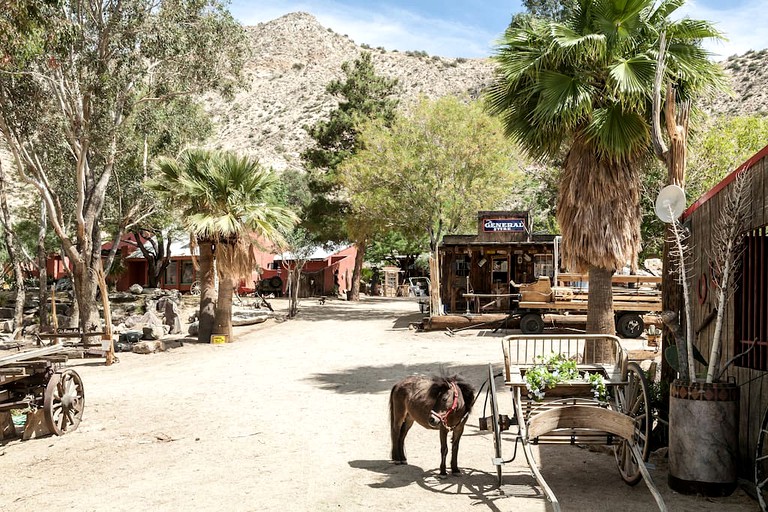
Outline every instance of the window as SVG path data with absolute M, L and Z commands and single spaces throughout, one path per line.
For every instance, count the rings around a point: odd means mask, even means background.
M 736 277 L 738 285 L 734 295 L 734 354 L 745 354 L 736 361 L 738 366 L 759 370 L 768 370 L 768 263 L 768 225 L 746 234 L 744 241 L 744 252 L 742 257 L 740 277 Z M 749 351 L 753 341 L 755 346 Z
M 172 260 L 166 269 L 165 276 L 165 285 L 174 285 L 178 284 L 178 262 Z
M 470 257 L 467 255 L 462 255 L 457 257 L 455 261 L 455 272 L 456 276 L 467 277 L 469 274 Z
M 500 282 L 505 284 L 509 284 L 509 279 L 508 274 L 509 264 L 508 260 L 505 256 L 504 258 L 492 258 L 492 282 L 495 283 Z
M 193 263 L 190 261 L 186 261 L 182 263 L 182 269 L 181 284 L 191 284 L 194 280 L 194 272 Z
M 554 278 L 554 256 L 550 254 L 536 254 L 534 257 L 534 277 L 545 276 L 552 278 Z

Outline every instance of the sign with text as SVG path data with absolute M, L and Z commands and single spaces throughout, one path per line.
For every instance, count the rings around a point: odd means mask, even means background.
M 483 232 L 525 232 L 525 223 L 524 219 L 514 218 L 512 219 L 485 219 L 483 222 Z

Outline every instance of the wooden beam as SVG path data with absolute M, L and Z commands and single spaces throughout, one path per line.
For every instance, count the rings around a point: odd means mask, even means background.
M 614 434 L 625 439 L 631 440 L 634 434 L 635 426 L 633 420 L 627 415 L 616 411 L 594 406 L 576 406 L 558 407 L 535 415 L 530 421 L 528 427 L 528 439 L 533 439 L 557 429 L 568 428 L 589 428 Z

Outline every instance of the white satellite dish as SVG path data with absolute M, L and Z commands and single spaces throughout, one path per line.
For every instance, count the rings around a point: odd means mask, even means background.
M 683 189 L 676 185 L 668 185 L 659 192 L 655 205 L 655 213 L 664 223 L 671 223 L 678 219 L 685 209 L 686 201 L 685 193 Z

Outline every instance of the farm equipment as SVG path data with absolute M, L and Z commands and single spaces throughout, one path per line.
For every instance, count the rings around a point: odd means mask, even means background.
M 599 335 L 564 335 L 542 336 L 519 335 L 504 337 L 503 344 L 505 385 L 511 390 L 514 409 L 513 418 L 499 413 L 493 365 L 488 368 L 491 418 L 481 418 L 481 425 L 492 431 L 495 451 L 493 461 L 497 469 L 498 485 L 502 484 L 502 471 L 505 461 L 502 452 L 502 432 L 517 426 L 514 443 L 521 442 L 524 454 L 533 475 L 556 512 L 560 510 L 559 502 L 540 472 L 531 447 L 538 444 L 601 444 L 613 446 L 617 465 L 622 478 L 628 485 L 636 485 L 642 478 L 655 499 L 660 510 L 665 511 L 666 507 L 646 467 L 652 423 L 647 382 L 644 373 L 636 363 L 628 361 L 627 354 L 615 336 Z M 574 363 L 580 377 L 558 383 L 538 394 L 526 379 L 526 374 L 552 354 Z M 583 378 L 586 372 L 599 375 L 605 387 L 605 395 L 598 397 L 593 384 Z
M 61 367 L 68 357 L 62 353 L 67 349 L 62 345 L 55 344 L 46 347 L 18 352 L 0 357 L 0 439 L 14 436 L 15 432 L 11 419 L 11 410 L 25 410 L 27 416 L 23 438 L 27 439 L 33 435 L 53 434 L 63 435 L 76 429 L 81 421 L 84 407 L 84 388 L 82 380 L 75 370 Z

